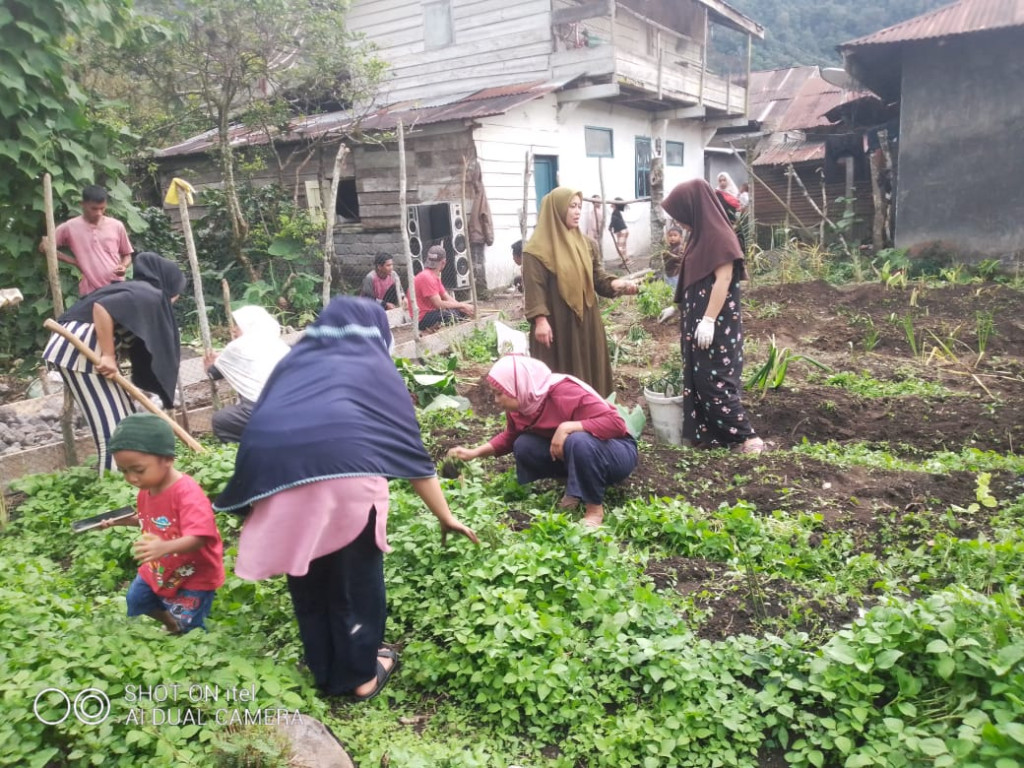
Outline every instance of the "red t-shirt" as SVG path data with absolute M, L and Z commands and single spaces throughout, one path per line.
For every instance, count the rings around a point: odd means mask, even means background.
M 601 440 L 625 437 L 629 434 L 624 420 L 615 407 L 592 392 L 585 389 L 575 382 L 567 379 L 553 386 L 549 391 L 539 413 L 534 416 L 525 416 L 519 413 L 508 413 L 506 429 L 489 441 L 498 456 L 511 452 L 516 438 L 525 432 L 548 438 L 552 437 L 560 424 L 566 421 L 580 421 L 585 431 Z
M 138 514 L 143 533 L 154 534 L 164 540 L 171 540 L 187 536 L 201 536 L 205 540 L 202 548 L 189 553 L 169 555 L 139 566 L 138 573 L 157 595 L 173 597 L 179 589 L 200 590 L 213 590 L 224 584 L 223 551 L 221 538 L 215 522 L 211 503 L 195 480 L 184 474 L 176 482 L 156 496 L 145 490 L 140 490 L 137 499 Z
M 421 322 L 426 314 L 436 308 L 429 299 L 434 296 L 440 296 L 442 300 L 447 299 L 448 295 L 437 272 L 425 268 L 415 276 L 414 281 L 415 293 L 418 311 L 418 318 Z M 410 303 L 410 314 L 412 312 Z

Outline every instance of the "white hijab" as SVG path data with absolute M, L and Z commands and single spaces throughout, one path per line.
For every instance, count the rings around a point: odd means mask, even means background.
M 715 188 L 721 191 L 726 192 L 734 197 L 738 197 L 739 191 L 737 186 L 729 173 L 723 171 L 718 174 Z M 721 187 L 720 182 L 724 178 L 728 182 L 724 189 Z
M 264 309 L 257 306 L 244 306 L 231 313 L 240 332 L 240 336 L 230 342 L 216 360 L 215 366 L 242 398 L 251 402 L 257 401 L 267 380 L 279 361 L 290 349 L 280 338 L 281 327 L 277 320 Z

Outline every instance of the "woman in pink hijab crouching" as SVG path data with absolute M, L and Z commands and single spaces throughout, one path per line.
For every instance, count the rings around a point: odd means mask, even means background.
M 486 377 L 492 388 L 495 403 L 506 412 L 506 429 L 475 449 L 459 445 L 448 452 L 449 457 L 465 460 L 514 453 L 518 480 L 522 485 L 543 478 L 565 478 L 566 490 L 561 505 L 566 508 L 585 505 L 583 524 L 589 527 L 600 527 L 604 513 L 603 500 L 607 487 L 627 478 L 636 467 L 638 459 L 637 445 L 619 412 L 587 384 L 572 376 L 554 373 L 542 362 L 519 354 L 499 358 Z

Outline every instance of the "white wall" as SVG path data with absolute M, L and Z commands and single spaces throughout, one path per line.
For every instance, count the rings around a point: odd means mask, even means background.
M 652 124 L 650 113 L 601 102 L 586 102 L 559 108 L 555 96 L 550 95 L 522 106 L 504 115 L 480 119 L 473 135 L 495 226 L 495 242 L 485 252 L 487 283 L 492 289 L 511 283 L 514 268 L 509 247 L 520 238 L 518 214 L 522 206 L 525 153 L 530 148 L 535 155 L 554 155 L 558 157 L 559 184 L 579 189 L 587 196 L 599 193 L 598 159 L 585 156 L 584 126 L 610 128 L 613 132 L 613 157 L 601 160 L 606 198 L 632 199 L 635 195 L 635 136 L 654 137 L 657 125 Z M 684 143 L 684 166 L 665 166 L 665 193 L 678 183 L 703 176 L 703 137 L 699 121 L 668 121 L 663 138 Z M 651 248 L 649 202 L 629 205 L 623 216 L 630 230 L 628 249 L 631 259 L 648 256 Z M 531 173 L 527 191 L 528 237 L 532 232 L 536 217 L 535 181 Z M 621 266 L 610 235 L 604 232 L 603 247 L 606 262 L 610 267 Z

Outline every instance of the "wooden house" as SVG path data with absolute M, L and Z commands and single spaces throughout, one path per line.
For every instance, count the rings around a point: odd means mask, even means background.
M 1015 192 L 1017 174 L 1024 170 L 1024 38 L 1024 0 L 962 0 L 839 46 L 847 73 L 884 100 L 898 106 L 898 141 L 894 144 L 895 190 L 895 245 L 915 250 L 931 243 L 969 260 L 998 259 L 1019 269 L 1024 256 L 1024 197 Z
M 606 198 L 636 199 L 651 196 L 651 163 L 663 168 L 664 187 L 703 175 L 703 150 L 717 128 L 743 118 L 746 111 L 750 38 L 763 36 L 763 28 L 719 0 L 529 0 L 513 4 L 491 0 L 352 0 L 349 27 L 371 41 L 391 69 L 378 101 L 387 105 L 357 121 L 362 136 L 393 130 L 400 119 L 406 130 L 409 216 L 401 222 L 398 201 L 398 157 L 393 139 L 381 143 L 344 139 L 352 147 L 342 171 L 335 242 L 341 270 L 352 277 L 363 275 L 377 250 L 401 253 L 403 238 L 415 251 L 437 240 L 454 252 L 455 289 L 469 287 L 462 250 L 470 248 L 466 221 L 478 199 L 473 183 L 467 185 L 466 210 L 462 210 L 463 168 L 479 176 L 492 214 L 494 242 L 471 245 L 479 286 L 506 286 L 512 277 L 511 244 L 520 238 L 520 213 L 532 228 L 540 198 L 560 182 L 594 196 L 603 187 Z M 297 152 L 282 175 L 299 180 L 300 196 L 314 197 L 330 180 L 336 138 L 297 170 L 303 152 Z M 354 126 L 353 115 L 337 113 L 294 120 L 278 144 L 301 143 Z M 168 179 L 186 167 L 196 167 L 213 146 L 207 135 L 157 153 L 160 174 Z M 652 232 L 650 202 L 639 202 L 626 209 L 631 254 L 646 255 Z M 715 40 L 731 34 L 741 40 L 733 59 L 716 50 Z M 240 130 L 235 145 L 260 142 L 260 136 Z M 604 255 L 615 253 L 605 232 Z
M 715 145 L 745 150 L 749 157 L 748 181 L 751 185 L 757 244 L 765 248 L 780 244 L 778 239 L 796 236 L 804 240 L 829 240 L 836 237 L 828 222 L 839 223 L 849 206 L 854 218 L 842 235 L 852 244 L 870 239 L 874 212 L 874 200 L 862 130 L 847 126 L 833 111 L 864 96 L 857 91 L 827 82 L 818 66 L 805 66 L 751 73 L 748 126 L 723 129 L 716 138 Z M 737 176 L 737 184 L 747 175 Z

